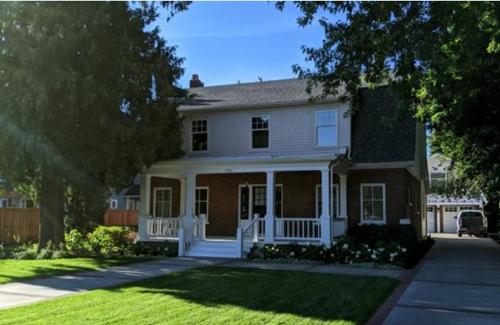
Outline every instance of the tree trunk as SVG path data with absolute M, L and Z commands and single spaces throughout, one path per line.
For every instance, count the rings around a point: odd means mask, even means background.
M 42 169 L 41 190 L 40 204 L 41 208 L 39 230 L 39 250 L 46 247 L 49 241 L 56 246 L 64 242 L 64 190 L 62 180 Z
M 499 206 L 499 203 L 500 199 L 497 197 L 491 197 L 493 198 L 489 198 L 488 203 L 484 208 L 485 210 L 485 214 L 487 218 L 488 222 L 488 232 L 491 233 L 497 233 L 498 231 Z

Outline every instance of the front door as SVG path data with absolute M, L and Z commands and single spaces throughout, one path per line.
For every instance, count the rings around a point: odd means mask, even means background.
M 243 228 L 247 226 L 254 217 L 263 218 L 265 217 L 267 211 L 266 200 L 266 185 L 245 185 L 240 187 L 239 204 L 240 202 L 239 213 L 239 224 L 238 226 Z M 281 217 L 282 205 L 282 185 L 277 185 L 275 189 L 275 213 L 277 217 Z

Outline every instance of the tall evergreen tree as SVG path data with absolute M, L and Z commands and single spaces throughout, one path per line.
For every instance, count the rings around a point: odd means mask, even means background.
M 50 240 L 56 244 L 64 240 L 64 188 L 89 189 L 100 191 L 104 188 L 124 186 L 143 167 L 157 160 L 180 155 L 180 125 L 173 99 L 181 94 L 175 83 L 182 72 L 182 61 L 160 36 L 158 28 L 145 28 L 157 16 L 155 4 L 145 4 L 130 6 L 128 2 L 42 3 L 7 2 L 0 4 L 0 150 L 0 175 L 18 183 L 39 179 L 41 212 L 40 225 L 40 248 Z M 168 9 L 177 10 L 173 3 Z

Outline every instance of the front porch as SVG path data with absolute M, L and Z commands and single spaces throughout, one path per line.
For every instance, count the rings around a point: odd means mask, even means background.
M 201 164 L 192 169 L 185 165 L 181 167 L 173 163 L 162 166 L 155 165 L 142 175 L 141 184 L 141 212 L 139 222 L 139 240 L 179 240 L 179 256 L 204 256 L 243 257 L 255 244 L 272 243 L 294 243 L 330 245 L 334 236 L 342 235 L 346 228 L 346 175 L 332 173 L 331 158 L 312 162 L 290 162 L 278 165 L 268 162 L 259 162 L 233 163 L 230 168 L 224 168 L 223 163 L 213 167 Z

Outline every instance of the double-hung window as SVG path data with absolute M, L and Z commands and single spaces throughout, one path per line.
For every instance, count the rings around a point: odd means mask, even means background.
M 252 148 L 254 149 L 269 148 L 269 115 L 260 115 L 252 117 Z
M 207 222 L 208 220 L 208 195 L 209 195 L 208 191 L 209 191 L 208 187 L 197 187 L 195 191 L 195 212 L 196 216 L 205 215 Z
M 337 145 L 337 114 L 336 110 L 327 110 L 323 111 L 316 111 L 316 145 L 320 147 L 335 146 Z
M 361 223 L 385 223 L 386 216 L 385 215 L 385 184 L 361 184 Z
M 208 148 L 208 137 L 207 120 L 193 120 L 192 123 L 192 151 L 206 151 Z
M 112 209 L 117 209 L 118 207 L 118 200 L 116 199 L 110 199 L 109 202 L 109 208 Z
M 154 193 L 154 213 L 153 213 L 155 217 L 162 217 L 167 218 L 171 217 L 172 213 L 172 201 L 171 188 L 164 187 L 160 188 L 155 188 Z

